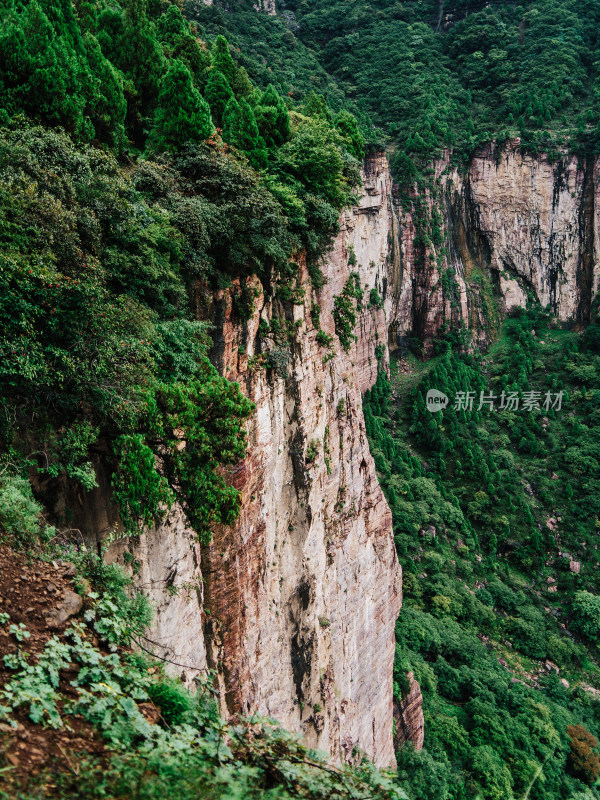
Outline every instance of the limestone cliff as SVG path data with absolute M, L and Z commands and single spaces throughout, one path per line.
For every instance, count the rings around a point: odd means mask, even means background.
M 503 146 L 488 145 L 475 154 L 466 170 L 452 165 L 448 152 L 432 166 L 433 175 L 427 187 L 396 199 L 398 219 L 391 319 L 398 337 L 413 333 L 428 341 L 445 323 L 465 323 L 480 341 L 489 340 L 498 328 L 501 313 L 524 304 L 528 293 L 550 307 L 560 319 L 583 323 L 589 318 L 591 302 L 599 286 L 599 161 L 585 160 L 563 152 L 553 161 L 545 154 L 533 155 L 521 151 L 518 139 Z
M 398 347 L 410 333 L 429 341 L 447 322 L 469 326 L 480 341 L 490 340 L 504 312 L 524 302 L 527 290 L 564 320 L 585 320 L 598 284 L 598 166 L 566 155 L 553 162 L 543 155 L 526 155 L 515 141 L 502 149 L 484 148 L 463 172 L 451 165 L 448 153 L 435 164 L 429 186 L 394 199 L 385 157 L 377 155 L 366 160 L 361 204 L 341 215 L 339 236 L 322 266 L 326 284 L 314 290 L 301 258 L 299 278 L 284 302 L 254 278 L 215 295 L 198 313 L 215 324 L 213 360 L 224 375 L 238 382 L 257 407 L 248 427 L 249 455 L 231 474 L 243 500 L 237 525 L 216 531 L 211 545 L 201 548 L 176 507 L 162 524 L 134 541 L 119 537 L 119 520 L 98 458 L 97 474 L 100 485 L 85 502 L 66 493 L 60 501 L 73 510 L 73 524 L 89 543 L 113 538 L 109 556 L 133 563 L 139 585 L 153 598 L 157 615 L 146 645 L 188 678 L 213 669 L 224 713 L 255 712 L 273 717 L 336 759 L 351 760 L 360 749 L 380 765 L 392 765 L 392 673 L 395 621 L 401 603 L 401 575 L 394 547 L 389 510 L 379 487 L 364 430 L 360 396 L 376 379 L 379 358 L 385 364 L 388 344 Z M 345 353 L 336 336 L 332 309 L 353 271 L 359 275 L 363 302 L 350 352 Z M 411 701 L 400 715 L 411 717 Z
M 110 502 L 110 490 L 98 464 L 99 486 L 74 523 L 89 541 L 99 541 L 114 531 L 108 557 L 135 565 L 139 586 L 150 595 L 157 611 L 145 645 L 187 678 L 213 669 L 224 713 L 258 713 L 275 719 L 336 760 L 351 760 L 362 750 L 380 766 L 394 764 L 392 688 L 394 625 L 401 605 L 401 572 L 395 551 L 389 509 L 379 486 L 364 429 L 360 395 L 377 377 L 376 347 L 387 340 L 387 321 L 380 303 L 369 303 L 373 287 L 384 294 L 391 225 L 387 161 L 376 155 L 365 166 L 364 194 L 359 206 L 342 214 L 339 234 L 322 266 L 326 284 L 314 291 L 303 259 L 291 302 L 270 294 L 255 277 L 216 294 L 198 313 L 215 324 L 214 364 L 252 399 L 257 408 L 248 426 L 248 454 L 230 476 L 241 493 L 241 514 L 235 526 L 216 530 L 211 545 L 200 547 L 176 506 L 162 524 L 135 540 L 119 537 L 118 515 Z M 332 314 L 334 298 L 342 292 L 351 272 L 359 273 L 364 300 L 355 331 L 357 338 L 347 354 L 338 343 Z M 332 339 L 319 345 L 318 326 Z M 239 296 L 250 298 L 241 315 Z M 384 364 L 387 357 L 384 346 L 377 353 Z M 68 498 L 68 506 L 78 508 L 76 498 Z
M 219 332 L 213 357 L 222 373 L 239 382 L 257 405 L 249 433 L 249 455 L 234 477 L 243 499 L 241 516 L 235 527 L 217 531 L 210 546 L 203 549 L 201 561 L 205 590 L 204 603 L 210 614 L 205 630 L 209 666 L 219 670 L 226 710 L 265 713 L 303 735 L 308 743 L 349 761 L 359 748 L 381 765 L 393 764 L 391 672 L 394 654 L 394 623 L 401 603 L 400 571 L 392 537 L 390 512 L 378 484 L 365 433 L 360 394 L 374 382 L 377 372 L 376 345 L 387 338 L 384 310 L 366 305 L 356 327 L 357 340 L 349 355 L 338 345 L 332 314 L 334 297 L 342 292 L 352 270 L 358 271 L 365 299 L 384 273 L 388 247 L 389 214 L 387 166 L 383 158 L 372 158 L 367 165 L 364 196 L 359 207 L 342 214 L 340 233 L 323 268 L 327 282 L 315 296 L 303 263 L 299 283 L 305 294 L 286 310 L 255 281 L 254 313 L 243 326 L 237 322 L 230 290 L 216 297 L 212 315 Z M 284 358 L 275 337 L 256 338 L 260 322 L 271 325 L 284 312 L 293 332 L 286 368 L 264 370 L 257 347 Z M 318 300 L 321 328 L 333 338 L 333 359 L 318 341 L 310 306 Z M 351 247 L 358 263 L 349 266 Z

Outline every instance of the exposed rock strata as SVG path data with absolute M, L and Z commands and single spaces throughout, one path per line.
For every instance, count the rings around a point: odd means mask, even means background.
M 385 309 L 368 305 L 372 287 L 384 295 L 390 230 L 389 178 L 385 158 L 376 156 L 366 163 L 364 195 L 358 207 L 342 214 L 340 232 L 322 268 L 327 281 L 317 296 L 311 287 L 306 265 L 301 263 L 299 304 L 279 304 L 254 277 L 246 285 L 254 296 L 254 310 L 249 319 L 240 319 L 234 297 L 240 284 L 216 295 L 203 314 L 214 320 L 216 332 L 213 359 L 221 373 L 236 381 L 257 406 L 248 426 L 248 455 L 231 473 L 243 499 L 240 517 L 235 526 L 216 530 L 211 545 L 200 548 L 177 507 L 158 528 L 146 532 L 136 541 L 118 539 L 111 545 L 110 556 L 120 560 L 126 548 L 137 563 L 137 582 L 153 599 L 157 614 L 147 644 L 189 679 L 208 668 L 215 671 L 224 713 L 254 712 L 274 718 L 335 759 L 352 760 L 362 750 L 380 766 L 394 764 L 392 689 L 395 621 L 401 604 L 401 572 L 395 551 L 389 509 L 379 486 L 364 429 L 360 395 L 377 377 L 376 346 L 387 342 Z M 352 270 L 359 273 L 365 301 L 356 326 L 357 339 L 347 355 L 337 341 L 332 314 L 334 298 L 343 290 Z M 90 538 L 102 539 L 118 526 L 106 476 L 98 470 L 100 485 L 74 522 Z M 321 328 L 333 337 L 333 358 L 318 342 L 310 305 L 318 300 Z M 270 326 L 276 318 L 294 334 L 290 337 L 257 335 L 260 321 Z M 350 267 L 351 246 L 358 262 Z M 281 374 L 287 357 L 286 378 Z M 67 504 L 78 507 L 74 497 Z M 267 366 L 278 362 L 279 370 Z
M 423 747 L 424 739 L 424 718 L 422 706 L 423 698 L 419 684 L 414 677 L 414 673 L 408 671 L 407 676 L 409 688 L 399 704 L 395 704 L 394 711 L 395 732 L 394 743 L 397 750 L 408 741 L 412 742 L 416 750 L 420 751 Z
M 600 274 L 599 160 L 581 160 L 565 153 L 552 162 L 547 155 L 522 153 L 517 139 L 501 148 L 489 144 L 474 156 L 466 173 L 451 165 L 448 153 L 433 165 L 433 178 L 429 189 L 413 195 L 412 209 L 406 201 L 396 203 L 399 220 L 395 278 L 393 282 L 393 317 L 399 338 L 412 332 L 428 341 L 447 322 L 456 326 L 462 320 L 481 342 L 490 339 L 499 327 L 501 313 L 525 304 L 528 293 L 553 310 L 562 321 L 584 322 L 589 318 L 592 299 L 598 289 Z M 429 223 L 423 236 L 423 220 Z
M 368 163 L 365 194 L 359 208 L 343 214 L 340 233 L 323 269 L 328 281 L 319 293 L 320 326 L 334 337 L 335 357 L 318 344 L 310 313 L 310 286 L 305 266 L 301 265 L 304 302 L 287 309 L 288 321 L 297 331 L 291 346 L 286 380 L 271 370 L 249 368 L 255 361 L 259 320 L 272 321 L 275 300 L 266 298 L 258 281 L 254 316 L 242 327 L 235 318 L 230 291 L 216 298 L 213 317 L 219 321 L 215 357 L 218 368 L 232 380 L 238 380 L 257 407 L 251 426 L 249 456 L 237 470 L 234 481 L 242 493 L 242 515 L 235 527 L 219 531 L 202 554 L 205 600 L 212 619 L 206 638 L 210 666 L 220 666 L 227 710 L 257 711 L 276 718 L 289 728 L 301 732 L 310 744 L 349 761 L 360 748 L 379 764 L 393 764 L 391 678 L 394 650 L 394 622 L 400 607 L 400 571 L 394 547 L 389 510 L 378 484 L 364 429 L 360 396 L 377 378 L 376 344 L 386 341 L 387 331 L 384 310 L 368 307 L 369 291 L 384 277 L 389 225 L 388 182 L 385 161 L 377 158 Z M 352 270 L 358 271 L 367 301 L 356 328 L 358 339 L 347 356 L 334 336 L 333 298 L 340 294 Z M 351 244 L 357 257 L 357 266 L 348 265 Z

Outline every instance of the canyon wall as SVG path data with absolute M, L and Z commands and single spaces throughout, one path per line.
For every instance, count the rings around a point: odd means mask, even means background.
M 563 152 L 554 161 L 544 154 L 534 155 L 522 152 L 516 139 L 501 147 L 491 144 L 476 153 L 466 170 L 453 166 L 448 152 L 432 165 L 432 176 L 426 187 L 403 196 L 397 193 L 395 206 L 398 218 L 396 252 L 390 321 L 394 323 L 394 345 L 410 332 L 427 341 L 445 325 L 458 326 L 462 321 L 474 334 L 475 342 L 488 342 L 496 333 L 504 313 L 525 304 L 528 293 L 550 308 L 561 321 L 587 322 L 600 277 L 599 261 L 600 205 L 599 160 L 581 159 Z
M 392 682 L 394 627 L 401 603 L 401 573 L 395 550 L 389 509 L 379 486 L 364 427 L 360 395 L 376 381 L 379 360 L 385 364 L 387 336 L 387 320 L 381 303 L 368 303 L 373 287 L 384 293 L 391 227 L 389 172 L 381 154 L 366 161 L 363 197 L 358 206 L 341 214 L 340 232 L 322 266 L 325 285 L 313 290 L 306 264 L 301 259 L 292 301 L 277 299 L 254 277 L 199 303 L 198 315 L 213 320 L 215 333 L 212 360 L 223 375 L 236 382 L 257 407 L 248 425 L 248 456 L 230 475 L 241 494 L 241 514 L 235 526 L 217 529 L 210 545 L 200 547 L 177 506 L 159 526 L 134 539 L 122 538 L 107 479 L 97 461 L 99 487 L 82 503 L 68 496 L 64 504 L 77 509 L 75 523 L 89 542 L 111 541 L 108 558 L 128 564 L 140 588 L 149 594 L 155 608 L 154 625 L 140 644 L 166 660 L 169 669 L 189 680 L 212 669 L 224 714 L 254 713 L 273 718 L 336 760 L 352 761 L 363 751 L 379 766 L 394 765 Z M 346 354 L 337 339 L 332 313 L 336 296 L 341 294 L 352 272 L 359 274 L 364 300 L 355 329 L 356 338 Z M 252 298 L 250 313 L 241 314 L 236 294 Z
M 453 167 L 447 154 L 435 163 L 428 186 L 403 196 L 392 188 L 384 155 L 367 158 L 360 205 L 341 214 L 340 232 L 322 266 L 326 283 L 314 290 L 306 264 L 300 258 L 299 275 L 284 301 L 254 277 L 215 294 L 197 312 L 215 324 L 213 360 L 222 374 L 237 382 L 257 407 L 248 425 L 248 456 L 230 475 L 243 500 L 236 525 L 216 530 L 211 545 L 201 547 L 176 506 L 158 527 L 133 540 L 121 538 L 117 512 L 110 502 L 110 486 L 97 461 L 98 488 L 85 499 L 65 493 L 62 500 L 87 543 L 110 540 L 109 557 L 129 564 L 140 587 L 149 594 L 156 608 L 154 624 L 142 646 L 154 652 L 188 680 L 212 670 L 224 714 L 258 713 L 275 719 L 336 760 L 352 760 L 360 750 L 381 766 L 394 764 L 392 686 L 394 624 L 401 604 L 401 573 L 394 548 L 390 512 L 378 484 L 364 429 L 360 395 L 375 382 L 379 363 L 385 365 L 389 348 L 401 347 L 412 334 L 428 342 L 448 324 L 470 327 L 476 343 L 489 341 L 500 326 L 502 315 L 532 294 L 564 320 L 586 321 L 598 282 L 598 164 L 522 154 L 514 141 L 500 151 L 488 146 L 475 156 L 466 172 Z M 363 300 L 349 353 L 340 346 L 333 319 L 334 304 L 353 272 L 359 276 Z M 395 710 L 405 718 L 407 737 L 422 741 L 419 702 Z M 242 293 L 251 303 L 237 302 Z
M 219 329 L 213 359 L 224 375 L 239 382 L 258 407 L 250 428 L 249 455 L 236 472 L 235 483 L 242 494 L 242 514 L 234 527 L 217 531 L 210 546 L 202 550 L 205 603 L 213 621 L 207 640 L 210 666 L 220 668 L 227 711 L 256 711 L 275 718 L 291 730 L 300 731 L 308 743 L 350 761 L 360 748 L 379 764 L 393 764 L 391 675 L 394 653 L 394 623 L 400 607 L 401 579 L 391 529 L 391 516 L 377 480 L 364 429 L 360 394 L 376 380 L 377 371 L 376 344 L 386 342 L 387 328 L 384 311 L 365 302 L 355 330 L 357 340 L 346 354 L 338 343 L 332 315 L 334 298 L 342 293 L 352 271 L 359 273 L 365 299 L 385 273 L 389 227 L 389 182 L 386 161 L 379 156 L 367 162 L 364 195 L 359 207 L 342 214 L 340 233 L 322 269 L 328 282 L 315 294 L 303 263 L 299 283 L 305 295 L 286 311 L 255 282 L 255 314 L 241 326 L 236 319 L 230 290 L 216 296 L 212 315 Z M 294 335 L 284 346 L 276 335 L 256 338 L 260 320 L 271 324 L 284 310 Z M 287 365 L 287 377 L 257 367 L 266 350 Z M 319 344 L 310 308 L 318 296 L 321 329 L 333 338 L 331 346 Z

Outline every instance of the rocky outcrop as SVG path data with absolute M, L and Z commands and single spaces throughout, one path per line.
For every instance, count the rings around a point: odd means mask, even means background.
M 413 672 L 408 672 L 406 676 L 408 684 L 408 689 L 401 702 L 394 705 L 394 717 L 395 729 L 394 744 L 397 750 L 407 742 L 411 741 L 417 751 L 422 750 L 424 742 L 424 718 L 422 706 L 423 699 L 419 683 L 415 680 Z
M 211 545 L 201 547 L 176 506 L 160 525 L 135 539 L 119 538 L 118 516 L 110 501 L 110 483 L 97 462 L 98 487 L 82 505 L 70 497 L 66 505 L 77 510 L 73 522 L 88 542 L 111 538 L 108 557 L 129 564 L 140 588 L 149 594 L 155 607 L 155 621 L 141 645 L 165 660 L 169 668 L 189 680 L 212 669 L 225 715 L 255 713 L 272 717 L 336 760 L 353 761 L 362 751 L 383 767 L 394 764 L 392 688 L 394 625 L 401 605 L 401 573 L 394 546 L 390 512 L 378 483 L 365 432 L 360 394 L 377 380 L 378 359 L 385 366 L 387 331 L 386 312 L 377 298 L 385 293 L 390 229 L 389 176 L 384 156 L 373 156 L 365 165 L 364 193 L 359 206 L 342 213 L 339 234 L 322 268 L 327 282 L 316 292 L 301 257 L 293 301 L 280 302 L 256 277 L 216 294 L 200 312 L 215 324 L 214 362 L 223 375 L 238 383 L 257 408 L 248 425 L 248 453 L 229 476 L 241 494 L 241 513 L 236 525 L 215 530 Z M 335 297 L 342 293 L 353 271 L 359 275 L 364 299 L 348 354 L 339 344 L 332 314 Z M 252 298 L 251 311 L 241 318 L 236 293 Z
M 586 322 L 600 278 L 599 160 L 581 159 L 563 152 L 555 160 L 544 154 L 533 155 L 522 151 L 518 139 L 501 146 L 487 145 L 473 157 L 467 171 L 452 165 L 448 152 L 432 166 L 433 175 L 427 188 L 397 198 L 398 227 L 396 262 L 391 305 L 398 338 L 413 333 L 428 341 L 445 325 L 465 324 L 480 342 L 489 341 L 497 331 L 503 314 L 525 304 L 528 294 L 549 306 L 562 321 Z
M 266 13 L 272 16 L 277 14 L 275 0 L 254 0 L 253 5 L 254 11 Z M 205 5 L 209 6 L 213 6 L 213 0 L 189 0 L 186 3 L 186 12 L 190 12 L 193 13 L 193 9 L 196 2 L 200 2 Z

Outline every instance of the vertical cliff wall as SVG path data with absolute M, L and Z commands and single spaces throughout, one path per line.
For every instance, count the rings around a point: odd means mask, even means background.
M 451 165 L 448 153 L 432 166 L 432 176 L 427 186 L 396 199 L 398 230 L 396 259 L 398 266 L 393 283 L 394 320 L 399 338 L 411 331 L 427 341 L 446 324 L 458 325 L 461 321 L 474 332 L 476 341 L 488 341 L 498 329 L 502 313 L 525 304 L 528 293 L 550 307 L 560 319 L 584 322 L 589 319 L 591 302 L 598 289 L 600 252 L 599 247 L 599 161 L 563 153 L 551 160 L 546 154 L 533 155 L 521 151 L 518 139 L 500 147 L 490 144 L 475 154 L 466 170 Z
M 371 288 L 384 293 L 391 227 L 389 175 L 385 158 L 377 155 L 366 162 L 363 196 L 359 206 L 342 214 L 339 235 L 322 267 L 326 282 L 318 291 L 312 288 L 306 265 L 301 261 L 293 302 L 276 299 L 255 277 L 219 293 L 198 312 L 215 323 L 214 364 L 253 400 L 257 408 L 248 425 L 248 455 L 230 476 L 241 493 L 241 513 L 236 525 L 216 530 L 211 545 L 200 547 L 176 506 L 162 524 L 135 539 L 119 538 L 118 514 L 111 504 L 109 484 L 98 463 L 99 487 L 84 505 L 67 497 L 68 506 L 81 509 L 76 523 L 88 541 L 100 541 L 115 532 L 108 557 L 133 565 L 139 586 L 150 595 L 157 611 L 145 645 L 189 679 L 209 669 L 214 670 L 224 713 L 256 713 L 274 718 L 334 759 L 351 760 L 361 751 L 383 767 L 394 763 L 392 684 L 395 621 L 401 605 L 401 573 L 395 550 L 389 509 L 379 486 L 364 429 L 360 395 L 377 377 L 376 347 L 387 342 L 386 312 L 379 303 L 369 304 Z M 364 301 L 355 330 L 356 338 L 347 354 L 339 344 L 332 315 L 335 297 L 342 293 L 352 271 L 359 275 Z M 242 293 L 251 300 L 241 317 L 239 298 Z M 319 344 L 317 324 L 332 340 Z M 378 357 L 385 364 L 386 348 L 378 348 Z
M 367 163 L 365 194 L 359 207 L 343 214 L 340 233 L 323 268 L 327 283 L 315 294 L 305 266 L 301 264 L 300 284 L 305 296 L 286 308 L 267 296 L 256 280 L 254 314 L 243 326 L 236 320 L 231 290 L 216 298 L 212 315 L 219 329 L 214 356 L 221 372 L 242 385 L 257 407 L 249 432 L 249 454 L 234 478 L 242 494 L 242 513 L 236 526 L 218 531 L 211 545 L 203 549 L 201 563 L 205 591 L 204 602 L 211 618 L 206 637 L 209 664 L 220 671 L 227 710 L 263 713 L 302 733 L 308 743 L 350 761 L 358 748 L 380 764 L 393 764 L 391 675 L 394 652 L 394 623 L 400 607 L 401 578 L 392 536 L 390 513 L 379 486 L 366 439 L 360 394 L 376 380 L 375 347 L 387 337 L 384 310 L 366 304 L 356 327 L 357 340 L 347 355 L 338 344 L 332 314 L 335 295 L 341 294 L 352 270 L 359 274 L 365 299 L 385 271 L 389 226 L 389 182 L 385 160 L 377 157 Z M 258 326 L 281 324 L 282 312 L 294 334 L 286 346 L 270 336 L 256 338 Z M 264 351 L 287 353 L 287 377 L 260 366 Z M 319 344 L 310 308 L 318 300 L 321 328 L 333 338 L 332 350 Z M 350 266 L 352 248 L 358 263 Z
M 336 759 L 351 760 L 360 749 L 380 765 L 393 764 L 392 677 L 395 620 L 401 604 L 401 575 L 393 543 L 390 513 L 377 481 L 364 429 L 360 395 L 376 380 L 378 363 L 387 361 L 387 341 L 393 348 L 414 333 L 429 342 L 446 325 L 470 327 L 476 341 L 488 341 L 499 327 L 503 313 L 524 302 L 528 292 L 553 308 L 561 320 L 587 320 L 599 278 L 598 162 L 580 162 L 567 154 L 555 161 L 522 153 L 515 141 L 501 150 L 489 146 L 476 155 L 466 172 L 455 169 L 447 155 L 434 164 L 429 184 L 408 195 L 393 194 L 385 157 L 373 156 L 365 163 L 363 193 L 359 206 L 342 213 L 339 235 L 323 265 L 325 285 L 313 290 L 306 265 L 300 262 L 299 280 L 291 289 L 294 301 L 277 299 L 254 277 L 214 296 L 198 313 L 215 322 L 214 362 L 226 377 L 237 382 L 257 406 L 248 428 L 248 456 L 231 475 L 242 496 L 241 516 L 234 527 L 217 530 L 211 545 L 201 547 L 176 506 L 161 525 L 135 540 L 119 538 L 119 516 L 110 501 L 110 486 L 97 459 L 98 488 L 88 497 L 70 496 L 68 486 L 59 502 L 74 510 L 73 524 L 88 542 L 99 543 L 112 535 L 109 557 L 131 564 L 139 585 L 151 596 L 157 611 L 146 645 L 189 679 L 210 669 L 214 670 L 224 713 L 255 712 L 273 717 Z M 349 353 L 338 344 L 333 317 L 335 298 L 343 292 L 352 272 L 359 275 L 363 301 Z

